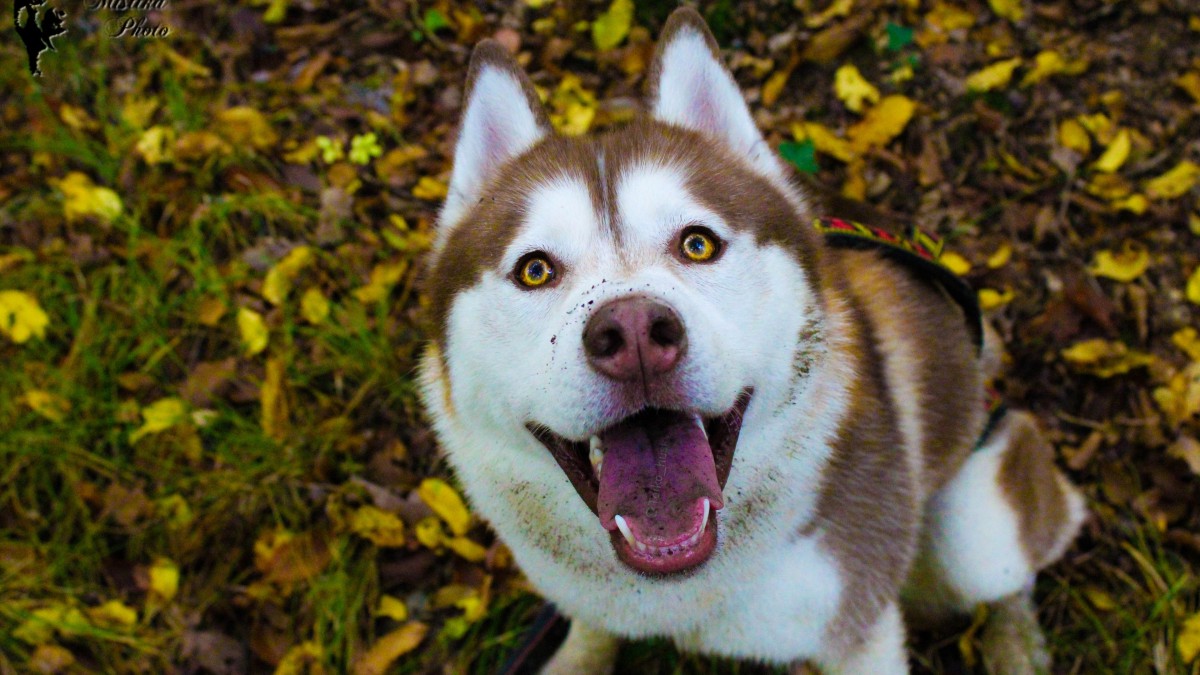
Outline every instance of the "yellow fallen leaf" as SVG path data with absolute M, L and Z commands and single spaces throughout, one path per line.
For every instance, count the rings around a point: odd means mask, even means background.
M 864 101 L 874 104 L 880 101 L 880 93 L 878 89 L 863 77 L 857 67 L 852 64 L 847 64 L 840 67 L 835 74 L 834 90 L 837 98 L 843 102 L 849 110 L 857 113 L 862 111 Z
M 358 535 L 371 541 L 381 548 L 403 546 L 405 542 L 404 526 L 403 522 L 397 515 L 369 505 L 364 505 L 355 510 L 350 516 L 348 525 L 351 531 Z
M 1118 132 L 1099 159 L 1093 165 L 1096 170 L 1108 173 L 1112 173 L 1118 170 L 1126 161 L 1131 151 L 1131 135 L 1127 129 L 1122 128 Z
M 1097 338 L 1081 341 L 1059 352 L 1064 360 L 1078 371 L 1106 378 L 1125 373 L 1135 368 L 1149 366 L 1155 359 L 1149 354 L 1129 349 L 1124 343 Z
M 30 672 L 45 674 L 54 674 L 76 671 L 72 667 L 77 663 L 73 654 L 67 649 L 61 646 L 53 644 L 39 644 L 30 656 L 27 666 Z
M 994 63 L 968 76 L 966 83 L 968 90 L 975 91 L 989 91 L 1005 87 L 1009 84 L 1016 68 L 1020 66 L 1022 62 L 1019 56 Z
M 1003 242 L 998 248 L 986 261 L 986 265 L 991 269 L 997 269 L 1002 267 L 1008 263 L 1011 258 L 1012 252 L 1012 247 L 1007 242 Z
M 70 402 L 61 396 L 44 390 L 33 389 L 25 392 L 22 398 L 23 402 L 36 413 L 46 419 L 55 422 L 62 422 L 71 408 Z
M 1194 361 L 1182 370 L 1174 373 L 1170 376 L 1164 386 L 1156 387 L 1152 393 L 1153 399 L 1166 416 L 1171 426 L 1177 429 L 1183 422 L 1200 414 L 1200 362 Z
M 784 68 L 773 73 L 771 75 L 763 85 L 761 91 L 761 101 L 764 106 L 773 106 L 782 92 L 792 73 L 792 69 L 788 68 Z
M 238 309 L 237 323 L 245 356 L 253 356 L 263 351 L 267 346 L 269 339 L 269 333 L 262 315 L 248 308 L 243 307 Z
M 179 529 L 189 526 L 195 520 L 195 516 L 185 498 L 178 494 L 171 494 L 155 501 L 155 512 L 163 517 L 169 528 L 174 529 Z
M 293 279 L 307 266 L 313 261 L 314 257 L 312 248 L 308 246 L 298 246 L 293 249 L 269 270 L 265 278 L 261 293 L 263 298 L 275 305 L 282 304 L 290 291 Z
M 978 299 L 980 307 L 983 311 L 988 311 L 1009 303 L 1014 297 L 1014 292 L 1010 289 L 1006 289 L 1002 292 L 989 288 L 983 288 L 978 291 Z
M 322 324 L 328 316 L 329 312 L 329 302 L 318 288 L 313 287 L 306 290 L 301 299 L 300 309 L 302 317 L 311 324 L 316 325 Z
M 204 160 L 215 154 L 225 155 L 232 152 L 232 147 L 220 137 L 206 129 L 184 133 L 176 140 L 173 150 L 174 157 L 181 161 Z
M 457 492 L 446 482 L 437 478 L 427 478 L 421 482 L 418 488 L 418 495 L 434 512 L 444 520 L 454 534 L 458 536 L 465 535 L 470 526 L 471 517 L 464 502 Z
M 848 141 L 837 136 L 825 126 L 818 123 L 808 122 L 792 124 L 792 133 L 797 141 L 812 140 L 814 147 L 817 151 L 835 158 L 844 162 L 851 162 L 857 154 Z
M 583 86 L 582 80 L 576 75 L 566 74 L 549 98 L 551 124 L 555 129 L 564 135 L 571 136 L 582 135 L 590 129 L 596 113 L 597 101 L 595 94 Z
M 354 665 L 354 675 L 383 675 L 389 671 L 393 663 L 401 656 L 416 649 L 424 639 L 428 632 L 428 626 L 424 623 L 413 621 L 378 639 Z
M 1057 52 L 1053 50 L 1044 50 L 1036 55 L 1033 69 L 1022 79 L 1021 86 L 1023 87 L 1038 83 L 1049 77 L 1060 74 L 1071 75 L 1079 75 L 1087 69 L 1088 65 L 1086 61 L 1067 61 Z
M 429 176 L 422 176 L 412 190 L 413 196 L 420 199 L 433 201 L 442 199 L 448 194 L 448 187 L 446 183 Z
M 290 648 L 276 667 L 273 675 L 324 675 L 325 671 L 323 664 L 324 656 L 323 649 L 316 642 L 306 641 Z
M 206 326 L 213 327 L 217 325 L 225 314 L 227 310 L 225 303 L 220 297 L 209 295 L 205 295 L 198 301 L 196 312 L 197 320 L 202 324 Z
M 1000 17 L 1013 22 L 1021 21 L 1024 17 L 1024 9 L 1021 0 L 989 0 L 989 4 L 992 10 Z
M 174 131 L 169 127 L 157 125 L 142 133 L 134 147 L 148 164 L 153 165 L 161 163 L 170 159 L 172 146 L 175 138 Z
M 239 106 L 217 112 L 216 117 L 220 131 L 224 137 L 236 146 L 248 146 L 260 150 L 273 146 L 279 137 L 261 112 L 249 106 Z
M 1131 194 L 1129 196 L 1117 199 L 1112 202 L 1113 207 L 1119 211 L 1128 211 L 1139 215 L 1145 212 L 1149 205 L 1149 202 L 1145 196 L 1141 194 Z
M 910 99 L 901 95 L 890 95 L 883 98 L 878 105 L 868 110 L 863 119 L 847 130 L 847 137 L 850 141 L 852 148 L 860 154 L 873 147 L 883 147 L 902 132 L 910 120 L 915 110 L 915 103 Z
M 1194 213 L 1189 213 L 1189 229 L 1191 233 L 1197 236 L 1200 236 L 1200 214 Z
M 1194 71 L 1189 71 L 1174 80 L 1175 84 L 1182 89 L 1193 98 L 1194 102 L 1200 103 L 1200 72 Z
M 1194 361 L 1200 361 L 1200 332 L 1195 328 L 1190 326 L 1181 329 L 1172 334 L 1172 343 L 1183 351 Z
M 1119 605 L 1108 592 L 1096 587 L 1089 586 L 1084 588 L 1083 592 L 1092 606 L 1101 611 L 1108 612 L 1118 608 Z
M 445 540 L 444 545 L 469 562 L 481 562 L 487 557 L 487 549 L 464 536 L 457 536 Z
M 123 101 L 120 116 L 127 124 L 136 129 L 144 129 L 159 107 L 159 101 L 153 98 L 140 98 L 131 94 Z
M 1200 267 L 1197 267 L 1190 276 L 1187 282 L 1185 290 L 1185 294 L 1188 300 L 1194 304 L 1200 305 Z
M 937 2 L 925 18 L 928 23 L 935 28 L 945 33 L 974 26 L 977 16 L 972 12 L 963 9 L 957 6 L 944 2 Z
M 149 592 L 151 596 L 161 602 L 168 602 L 174 598 L 178 591 L 180 576 L 178 566 L 168 558 L 159 558 L 149 567 Z
M 122 200 L 113 190 L 95 185 L 87 175 L 79 172 L 71 172 L 61 180 L 49 180 L 63 195 L 64 215 L 69 223 L 88 217 L 94 217 L 103 223 L 109 223 L 122 214 L 123 208 Z
M 1078 120 L 1072 119 L 1066 119 L 1059 125 L 1058 134 L 1059 143 L 1063 146 L 1076 151 L 1085 156 L 1091 151 L 1091 141 L 1089 136 L 1083 125 Z
M 408 616 L 408 612 L 406 604 L 396 597 L 389 595 L 383 595 L 380 599 L 376 612 L 376 617 L 386 617 L 399 622 L 407 620 Z
M 87 614 L 91 621 L 97 625 L 127 628 L 131 627 L 137 623 L 137 610 L 118 600 L 110 600 L 100 605 L 88 609 Z
M 1177 647 L 1181 658 L 1185 664 L 1191 664 L 1200 652 L 1200 611 L 1184 620 L 1177 639 Z
M 1087 115 L 1080 115 L 1076 119 L 1099 143 L 1104 144 L 1111 143 L 1117 132 L 1118 128 L 1106 114 L 1102 113 L 1095 113 Z
M 1180 197 L 1192 190 L 1200 177 L 1200 166 L 1188 160 L 1183 160 L 1171 169 L 1157 177 L 1147 180 L 1143 185 L 1147 196 L 1153 199 L 1172 199 Z
M 0 333 L 20 345 L 31 338 L 44 339 L 45 329 L 49 322 L 48 316 L 43 310 L 35 297 L 25 292 L 13 290 L 2 290 L 0 294 Z
M 352 291 L 353 295 L 360 301 L 364 303 L 376 302 L 385 299 L 393 287 L 403 276 L 408 266 L 407 261 L 401 260 L 393 263 L 382 263 L 375 266 L 372 271 L 369 283 Z
M 440 549 L 447 538 L 440 520 L 433 516 L 429 516 L 420 520 L 414 527 L 414 533 L 418 541 L 426 547 L 434 550 Z
M 1096 276 L 1112 279 L 1123 282 L 1130 282 L 1137 278 L 1147 269 L 1150 259 L 1149 252 L 1145 247 L 1130 241 L 1126 241 L 1121 251 L 1115 253 L 1108 250 L 1101 250 L 1096 253 L 1088 270 Z
M 634 12 L 634 0 L 613 0 L 608 9 L 599 16 L 591 25 L 591 30 L 594 43 L 599 51 L 607 51 L 619 45 L 628 35 L 631 29 Z
M 970 262 L 958 253 L 951 251 L 944 251 L 938 260 L 955 274 L 961 276 L 967 274 L 970 270 L 972 266 Z
M 70 636 L 90 627 L 88 620 L 78 608 L 63 604 L 55 604 L 33 610 L 27 618 L 11 632 L 11 636 L 30 645 L 44 644 L 50 641 L 56 633 L 65 636 Z
M 267 437 L 276 440 L 282 440 L 287 434 L 289 426 L 289 415 L 287 397 L 285 388 L 286 364 L 282 358 L 272 357 L 267 359 L 265 375 L 263 383 L 260 390 L 261 410 L 260 420 L 262 429 Z
M 854 0 L 834 0 L 825 9 L 806 18 L 804 22 L 806 27 L 811 28 L 820 28 L 835 18 L 848 16 L 853 8 Z
M 182 399 L 175 397 L 169 397 L 160 399 L 142 409 L 143 425 L 130 434 L 130 442 L 135 443 L 146 435 L 162 432 L 188 420 L 187 407 Z
M 487 606 L 487 598 L 483 597 L 480 593 L 473 593 L 462 598 L 455 602 L 455 606 L 463 610 L 463 619 L 469 623 L 473 623 L 486 616 Z

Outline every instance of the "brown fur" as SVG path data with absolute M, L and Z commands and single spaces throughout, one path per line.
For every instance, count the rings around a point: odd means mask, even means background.
M 1001 465 L 999 480 L 1002 493 L 1018 517 L 1022 548 L 1035 569 L 1040 569 L 1057 558 L 1070 519 L 1067 498 L 1060 473 L 1054 464 L 1054 449 L 1039 432 L 1030 414 L 1023 412 L 1016 412 L 1008 414 L 1009 449 Z

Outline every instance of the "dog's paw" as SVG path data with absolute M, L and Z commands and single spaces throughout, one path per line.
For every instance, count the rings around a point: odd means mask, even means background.
M 989 617 L 981 636 L 981 652 L 987 672 L 991 675 L 1049 675 L 1051 667 L 1051 657 L 1046 647 L 1045 638 L 1038 623 L 1030 592 L 1023 591 L 988 604 Z

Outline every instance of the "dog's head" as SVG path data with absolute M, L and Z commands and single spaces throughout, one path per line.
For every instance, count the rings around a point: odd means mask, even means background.
M 712 557 L 718 541 L 718 510 L 731 501 L 723 490 L 745 454 L 739 442 L 754 424 L 764 430 L 795 398 L 820 343 L 822 259 L 803 198 L 761 135 L 707 28 L 695 11 L 682 9 L 668 19 L 650 73 L 649 116 L 598 138 L 555 136 L 528 78 L 497 43 L 481 42 L 472 59 L 454 165 L 428 281 L 436 337 L 424 367 L 425 397 L 446 450 L 472 497 L 522 558 L 521 545 L 556 547 L 555 556 L 580 558 L 584 550 L 618 559 L 641 574 L 666 575 L 695 567 Z M 612 551 L 596 550 L 595 541 L 609 540 Z

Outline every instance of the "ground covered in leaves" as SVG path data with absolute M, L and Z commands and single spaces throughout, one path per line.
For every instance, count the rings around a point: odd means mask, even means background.
M 673 3 L 652 1 L 459 3 L 166 0 L 158 9 L 112 10 L 123 3 L 76 3 L 34 79 L 18 40 L 0 46 L 0 650 L 0 672 L 491 672 L 518 640 L 538 606 L 506 551 L 465 507 L 437 455 L 414 395 L 413 372 L 422 337 L 419 265 L 446 182 L 469 46 L 490 35 L 515 52 L 540 88 L 561 133 L 577 133 L 619 125 L 636 113 L 652 41 Z M 700 4 L 771 143 L 812 180 L 949 239 L 948 263 L 971 282 L 1011 349 L 1000 387 L 1014 404 L 1036 411 L 1095 513 L 1076 546 L 1037 585 L 1042 618 L 1062 673 L 1200 673 L 1200 214 L 1200 51 L 1200 12 L 1186 0 L 961 0 L 715 1 Z M 966 621 L 955 633 L 916 637 L 913 658 L 919 673 L 977 673 L 974 625 Z M 748 666 L 680 656 L 662 644 L 626 648 L 622 665 L 631 672 L 736 672 Z M 166 37 L 112 36 L 128 18 L 170 29 Z

